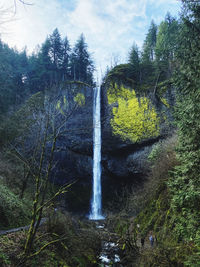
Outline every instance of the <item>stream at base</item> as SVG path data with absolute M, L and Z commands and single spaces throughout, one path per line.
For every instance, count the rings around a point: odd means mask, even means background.
M 104 221 L 96 221 L 96 227 L 99 231 L 101 234 L 102 238 L 102 242 L 101 246 L 102 248 L 101 252 L 99 256 L 100 262 L 100 266 L 103 267 L 123 267 L 123 266 L 120 262 L 120 257 L 119 253 L 120 249 L 119 250 L 119 245 L 117 242 L 117 237 L 113 234 L 109 234 L 111 233 L 107 232 L 105 226 Z

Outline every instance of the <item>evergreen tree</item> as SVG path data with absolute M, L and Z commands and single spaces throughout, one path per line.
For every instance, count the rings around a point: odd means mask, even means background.
M 174 18 L 168 13 L 164 21 L 162 21 L 160 25 L 159 24 L 157 39 L 155 50 L 156 58 L 156 63 L 157 71 L 165 73 L 165 77 L 169 79 L 172 74 L 173 70 L 173 64 L 175 51 L 177 42 L 176 38 L 178 35 L 178 23 L 176 19 Z
M 50 45 L 49 50 L 49 54 L 52 64 L 53 71 L 54 77 L 54 81 L 55 83 L 60 81 L 61 79 L 61 71 L 63 63 L 63 46 L 60 34 L 57 28 L 56 28 L 50 36 L 49 39 Z
M 6 112 L 11 108 L 9 107 L 15 108 L 30 94 L 46 90 L 54 85 L 67 80 L 79 80 L 92 85 L 93 83 L 93 72 L 94 68 L 93 63 L 87 50 L 87 46 L 83 35 L 81 35 L 74 48 L 72 54 L 68 39 L 66 37 L 62 40 L 57 28 L 53 32 L 38 49 L 38 52 L 28 57 L 25 50 L 20 53 L 15 50 L 10 48 L 0 40 L 0 113 Z
M 27 73 L 28 59 L 25 50 L 21 53 L 10 48 L 0 40 L 0 112 L 5 112 L 9 110 L 10 106 L 14 108 L 24 100 L 28 93 Z
M 139 82 L 141 77 L 140 72 L 140 64 L 139 51 L 138 46 L 134 43 L 129 53 L 129 59 L 128 61 L 131 66 L 133 69 L 134 75 L 137 82 Z
M 15 77 L 16 85 L 16 94 L 17 92 L 16 99 L 16 104 L 17 104 L 21 103 L 24 98 L 30 93 L 29 90 L 28 82 L 27 78 L 28 62 L 28 58 L 26 54 L 26 50 L 25 50 L 20 53 L 17 53 L 16 56 L 17 56 L 16 59 Z
M 78 80 L 86 82 L 89 84 L 92 84 L 93 82 L 93 78 L 92 76 L 94 68 L 93 63 L 87 50 L 87 45 L 84 37 L 82 33 L 80 37 L 77 41 L 74 47 L 71 57 L 71 73 L 73 80 Z
M 71 51 L 70 44 L 67 37 L 66 36 L 62 42 L 63 47 L 62 64 L 62 79 L 63 81 L 66 80 L 70 79 L 70 53 Z
M 55 29 L 52 34 L 46 40 L 42 45 L 37 54 L 33 54 L 29 59 L 28 74 L 27 72 L 28 81 L 31 92 L 35 92 L 47 89 L 51 86 L 67 80 L 78 80 L 83 81 L 90 84 L 93 84 L 93 69 L 94 71 L 93 63 L 87 50 L 87 45 L 85 42 L 83 35 L 82 34 L 80 38 L 76 43 L 72 53 L 69 42 L 67 36 L 62 40 L 59 33 L 58 29 Z
M 157 26 L 154 22 L 153 19 L 150 26 L 150 27 L 147 34 L 146 38 L 144 42 L 143 49 L 143 53 L 142 55 L 143 61 L 150 62 L 148 61 L 153 61 L 155 56 L 155 49 L 157 37 Z
M 145 40 L 143 46 L 142 56 L 141 59 L 141 80 L 143 84 L 147 84 L 149 86 L 154 84 L 155 70 L 154 57 L 155 59 L 155 49 L 157 37 L 157 28 L 156 24 L 152 21 Z
M 171 189 L 172 199 L 172 204 L 175 214 L 178 214 L 175 225 L 175 228 L 181 239 L 198 241 L 200 234 L 199 226 L 200 216 L 200 150 L 200 116 L 200 71 L 200 40 L 199 36 L 200 30 L 200 2 L 183 1 L 183 6 L 182 21 L 177 52 L 177 56 L 180 66 L 175 75 L 176 85 L 179 90 L 177 114 L 177 122 L 179 138 L 179 142 L 177 154 L 180 164 L 177 168 L 173 179 L 169 184 Z
M 28 77 L 29 88 L 31 93 L 35 93 L 39 91 L 40 91 L 41 87 L 40 80 L 41 77 L 41 73 L 39 73 L 39 70 L 41 70 L 41 66 L 39 62 L 38 55 L 36 55 L 33 53 L 29 58 L 28 62 L 27 79 Z
M 48 37 L 44 43 L 43 43 L 40 51 L 38 55 L 38 61 L 37 66 L 36 75 L 39 79 L 40 82 L 39 87 L 40 90 L 44 90 L 47 87 L 51 86 L 54 82 L 55 81 L 53 71 L 55 70 L 53 65 L 51 56 L 50 55 L 51 42 L 50 41 Z

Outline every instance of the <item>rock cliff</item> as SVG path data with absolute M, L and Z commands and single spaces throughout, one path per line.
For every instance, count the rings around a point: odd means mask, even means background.
M 103 85 L 101 92 L 102 139 L 102 184 L 104 201 L 112 199 L 110 192 L 114 190 L 121 190 L 121 185 L 142 183 L 149 170 L 148 156 L 151 151 L 154 144 L 169 133 L 171 117 L 170 107 L 173 103 L 173 96 L 167 92 L 159 99 L 150 94 L 140 94 L 132 89 L 127 87 L 115 85 L 111 87 Z M 92 140 L 93 134 L 92 130 L 93 118 L 93 89 L 89 87 L 74 86 L 72 87 L 63 88 L 60 97 L 69 99 L 72 107 L 76 99 L 76 95 L 84 94 L 84 101 L 80 102 L 77 108 L 67 122 L 66 127 L 66 134 L 59 139 L 55 156 L 55 160 L 57 163 L 53 176 L 57 183 L 62 184 L 71 181 L 77 180 L 72 193 L 67 196 L 67 206 L 74 210 L 78 209 L 82 206 L 85 211 L 89 209 L 89 204 L 91 195 L 92 179 L 92 164 L 93 144 Z

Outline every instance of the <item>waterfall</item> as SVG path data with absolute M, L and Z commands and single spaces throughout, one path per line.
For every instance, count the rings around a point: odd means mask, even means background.
M 100 220 L 105 218 L 102 216 L 101 191 L 101 124 L 100 103 L 100 86 L 99 86 L 95 88 L 94 93 L 93 117 L 93 169 L 93 193 L 91 203 L 91 209 L 89 217 L 90 220 Z

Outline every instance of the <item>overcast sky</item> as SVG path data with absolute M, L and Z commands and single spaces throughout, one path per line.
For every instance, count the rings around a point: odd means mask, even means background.
M 142 44 L 152 19 L 157 25 L 164 19 L 168 10 L 172 15 L 177 17 L 180 10 L 180 1 L 176 0 L 24 0 L 28 3 L 32 3 L 34 5 L 24 6 L 18 2 L 16 8 L 16 14 L 12 22 L 0 25 L 1 39 L 12 47 L 15 46 L 20 50 L 26 46 L 29 53 L 33 51 L 37 44 L 43 43 L 47 36 L 57 27 L 63 38 L 67 35 L 72 47 L 82 32 L 85 36 L 89 51 L 92 55 L 98 70 L 105 70 L 106 65 L 109 66 L 115 62 L 122 63 L 126 61 L 129 50 L 134 41 L 140 48 Z M 0 9 L 10 8 L 10 17 L 14 11 L 13 5 L 14 0 L 0 0 Z

